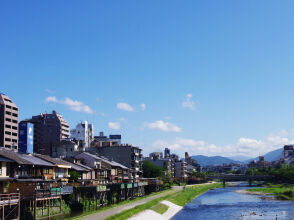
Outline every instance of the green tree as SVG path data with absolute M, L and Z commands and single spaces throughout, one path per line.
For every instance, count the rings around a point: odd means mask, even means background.
M 144 161 L 142 165 L 143 169 L 143 177 L 145 178 L 149 178 L 164 177 L 164 170 L 162 168 L 155 165 L 149 161 Z
M 68 178 L 74 182 L 76 182 L 78 180 L 79 176 L 78 172 L 74 171 L 71 171 L 69 172 L 70 178 Z

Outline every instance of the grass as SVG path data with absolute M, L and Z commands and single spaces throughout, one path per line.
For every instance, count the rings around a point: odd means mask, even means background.
M 164 200 L 168 200 L 178 205 L 183 206 L 187 203 L 189 202 L 197 196 L 213 188 L 222 187 L 222 183 L 215 183 L 213 184 L 204 184 L 196 186 L 188 187 L 186 187 L 182 190 L 178 192 L 171 194 L 166 195 L 162 197 L 152 200 L 144 204 L 140 205 L 137 206 L 131 209 L 125 210 L 115 215 L 106 218 L 106 220 L 124 220 L 129 218 L 147 209 L 151 209 L 157 206 L 160 201 Z
M 159 203 L 160 204 L 157 204 L 154 206 L 150 208 L 152 210 L 160 214 L 162 214 L 166 212 L 168 210 L 169 206 Z
M 170 191 L 172 189 L 167 189 L 169 190 L 165 190 L 158 192 L 154 192 L 146 196 L 140 197 L 138 197 L 132 200 L 126 200 L 121 202 L 117 204 L 112 204 L 108 206 L 102 207 L 101 207 L 97 210 L 85 211 L 80 215 L 77 216 L 64 218 L 66 220 L 74 220 L 79 219 L 86 216 L 94 214 L 107 210 L 123 205 L 134 202 L 147 198 L 151 196 L 157 195 L 162 193 Z
M 203 184 L 198 186 L 186 187 L 183 190 L 171 195 L 168 199 L 171 202 L 180 206 L 184 206 L 185 204 L 189 202 L 197 196 L 213 188 L 222 187 L 222 184 L 220 183 L 215 183 L 213 184 Z
M 150 201 L 141 205 L 139 205 L 131 209 L 125 210 L 117 214 L 106 218 L 106 220 L 124 220 L 129 218 L 139 213 L 156 205 L 161 201 L 166 199 L 170 196 L 168 195 L 161 197 Z
M 266 188 L 261 188 L 247 189 L 247 191 L 256 192 L 260 192 L 266 194 L 271 194 L 275 195 L 278 199 L 287 200 L 294 200 L 294 186 L 280 184 L 276 185 L 269 184 Z

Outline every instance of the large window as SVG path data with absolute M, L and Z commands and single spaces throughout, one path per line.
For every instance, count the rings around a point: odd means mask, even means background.
M 55 175 L 57 178 L 61 178 L 65 177 L 66 173 L 66 169 L 62 168 L 56 168 L 55 171 Z

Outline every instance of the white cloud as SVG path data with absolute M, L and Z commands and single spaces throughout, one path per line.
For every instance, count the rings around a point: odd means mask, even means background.
M 109 128 L 115 130 L 119 130 L 120 128 L 120 123 L 118 122 L 109 122 L 108 125 Z
M 134 108 L 130 105 L 128 103 L 120 102 L 118 103 L 117 104 L 117 108 L 121 110 L 128 111 L 134 111 Z
M 45 101 L 48 102 L 56 102 L 57 104 L 58 101 L 56 97 L 54 96 L 50 96 L 48 97 L 47 97 Z
M 161 120 L 158 120 L 154 122 L 144 122 L 144 127 L 146 127 L 153 130 L 160 130 L 166 132 L 181 132 L 182 130 L 181 128 L 174 124 L 169 122 L 165 122 Z
M 48 102 L 52 102 L 60 104 L 65 105 L 71 109 L 71 110 L 79 112 L 83 112 L 89 114 L 94 114 L 95 112 L 87 105 L 83 104 L 83 102 L 70 99 L 71 98 L 66 98 L 63 100 L 59 100 L 54 96 L 48 96 L 45 101 Z
M 281 132 L 275 134 L 271 134 L 264 138 L 260 140 L 249 138 L 242 137 L 237 140 L 236 143 L 224 145 L 217 145 L 208 143 L 204 141 L 199 141 L 192 139 L 186 139 L 177 137 L 172 140 L 164 140 L 160 139 L 153 142 L 152 146 L 151 151 L 163 151 L 164 147 L 168 147 L 176 153 L 181 155 L 185 152 L 189 152 L 190 155 L 202 155 L 213 156 L 217 155 L 224 156 L 247 156 L 254 157 L 262 155 L 282 147 L 287 144 L 294 144 L 294 135 L 293 130 L 285 132 L 284 130 L 282 133 L 285 134 L 280 136 Z
M 183 108 L 187 108 L 193 111 L 197 110 L 196 109 L 195 103 L 192 99 L 193 95 L 192 97 L 192 94 L 187 94 L 184 101 L 182 102 L 182 106 Z
M 141 106 L 141 110 L 144 111 L 146 110 L 146 104 L 143 103 L 139 106 Z

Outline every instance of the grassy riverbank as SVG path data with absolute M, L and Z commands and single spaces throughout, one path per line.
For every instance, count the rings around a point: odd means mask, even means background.
M 168 198 L 169 201 L 177 205 L 182 206 L 189 202 L 197 196 L 211 189 L 216 188 L 222 187 L 222 184 L 220 183 L 216 183 L 212 184 L 203 184 L 196 186 L 189 187 L 185 187 L 183 190 L 172 195 Z
M 158 205 L 161 201 L 166 200 L 168 200 L 173 203 L 182 206 L 189 202 L 197 196 L 211 189 L 222 187 L 222 183 L 214 183 L 212 184 L 203 184 L 195 186 L 187 187 L 183 188 L 181 191 L 158 198 L 141 205 L 139 205 L 131 209 L 123 211 L 120 213 L 106 218 L 106 220 L 122 220 L 127 219 L 147 209 L 160 209 L 160 212 L 163 214 L 166 210 L 164 212 L 163 207 L 158 208 Z
M 63 219 L 68 220 L 74 220 L 78 219 L 94 214 L 101 212 L 118 207 L 124 205 L 145 199 L 149 197 L 157 195 L 163 193 L 171 191 L 171 189 L 167 189 L 169 190 L 165 190 L 158 192 L 154 192 L 148 195 L 142 197 L 138 197 L 132 200 L 129 199 L 116 204 L 112 204 L 108 206 L 103 207 L 99 207 L 99 209 L 95 210 L 97 209 L 86 211 L 85 211 L 79 215 L 71 217 L 66 217 Z
M 151 210 L 152 210 L 160 214 L 161 214 L 165 213 L 168 209 L 169 207 L 166 205 L 160 203 L 156 205 L 152 207 L 151 206 Z
M 268 186 L 267 184 L 265 188 L 261 188 L 247 189 L 247 191 L 252 192 L 258 192 L 266 194 L 271 194 L 275 195 L 277 199 L 288 200 L 294 200 L 294 186 L 280 184 L 276 185 L 270 184 Z

